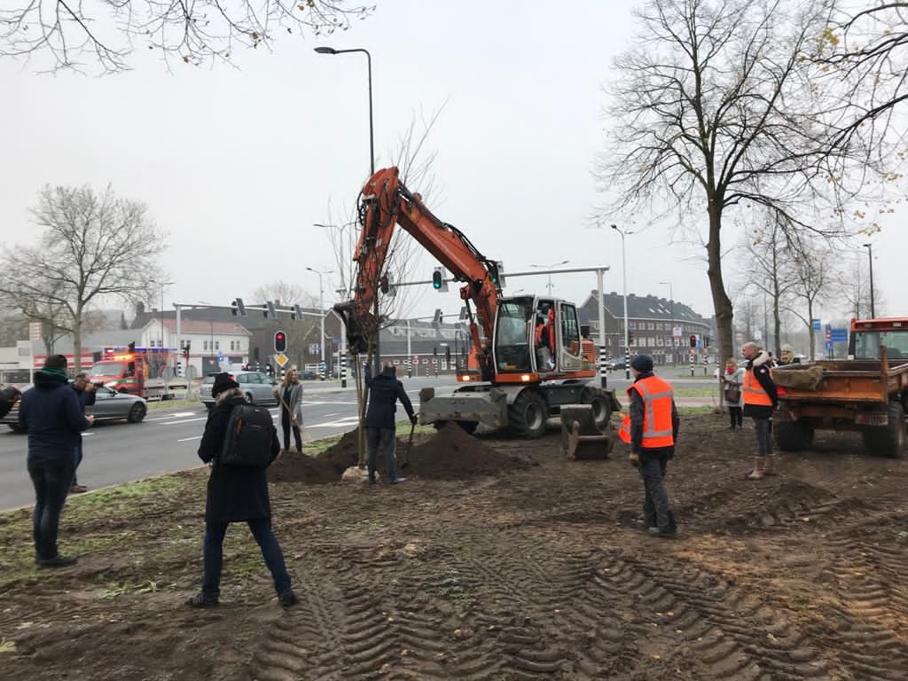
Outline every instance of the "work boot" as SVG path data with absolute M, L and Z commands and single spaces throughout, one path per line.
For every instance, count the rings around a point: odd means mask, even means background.
M 389 481 L 389 484 L 394 485 L 399 484 L 405 482 L 407 478 L 405 477 L 395 477 Z
M 186 606 L 201 608 L 218 606 L 219 600 L 218 595 L 201 592 L 185 601 Z
M 754 468 L 745 478 L 749 480 L 759 480 L 764 477 L 765 463 L 764 457 L 754 457 Z
M 295 605 L 299 602 L 298 598 L 292 590 L 287 592 L 280 594 L 278 598 L 279 602 L 282 607 L 287 608 L 291 607 Z
M 78 558 L 74 556 L 64 556 L 59 554 L 52 558 L 35 560 L 39 568 L 53 568 L 66 567 L 75 564 L 78 560 Z
M 775 458 L 774 454 L 767 454 L 765 461 L 765 466 L 763 472 L 763 476 L 774 476 L 777 474 L 775 470 Z
M 75 484 L 70 487 L 70 494 L 78 494 L 85 493 L 89 490 L 85 485 Z

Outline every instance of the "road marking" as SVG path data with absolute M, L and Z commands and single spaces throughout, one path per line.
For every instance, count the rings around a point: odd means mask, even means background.
M 185 442 L 200 439 L 202 438 L 202 435 L 198 435 L 200 436 L 195 436 L 187 438 L 179 439 L 178 438 L 177 442 Z
M 154 421 L 162 421 L 175 418 L 182 418 L 194 416 L 199 412 L 178 412 L 180 413 L 170 414 L 165 416 L 161 416 L 154 418 L 146 418 L 145 420 L 149 422 Z
M 160 425 L 178 425 L 183 424 L 200 421 L 207 421 L 207 416 L 198 418 L 182 419 L 183 420 L 164 422 Z
M 358 424 L 358 417 L 352 416 L 329 422 L 314 424 L 310 424 L 308 428 L 346 428 Z

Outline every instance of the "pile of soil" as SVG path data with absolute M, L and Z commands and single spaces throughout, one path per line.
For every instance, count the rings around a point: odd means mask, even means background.
M 455 423 L 448 423 L 432 435 L 415 437 L 412 446 L 408 445 L 409 435 L 397 439 L 398 467 L 410 476 L 444 480 L 462 479 L 495 474 L 508 469 L 523 468 L 537 463 L 532 457 L 517 453 L 507 454 L 485 444 L 482 440 L 467 433 Z M 314 457 L 288 452 L 281 455 L 268 470 L 268 480 L 273 483 L 296 483 L 324 484 L 339 481 L 345 469 L 358 464 L 358 428 L 345 434 L 337 444 Z M 379 453 L 377 465 L 379 472 L 385 469 L 384 456 Z

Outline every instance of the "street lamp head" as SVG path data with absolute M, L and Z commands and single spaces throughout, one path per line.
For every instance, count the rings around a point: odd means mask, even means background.
M 618 231 L 619 231 L 619 229 L 616 224 L 611 224 L 610 227 L 615 230 Z
M 322 46 L 314 48 L 314 52 L 321 54 L 336 54 L 337 52 L 335 49 L 327 46 Z
M 863 247 L 870 249 L 872 249 L 872 244 L 870 243 L 866 243 L 862 245 L 864 246 Z

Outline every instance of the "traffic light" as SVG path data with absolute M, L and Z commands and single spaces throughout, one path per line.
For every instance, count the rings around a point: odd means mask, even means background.
M 447 284 L 444 277 L 444 268 L 440 267 L 436 267 L 433 272 L 432 280 L 433 288 L 438 291 L 443 292 L 447 291 Z
M 709 348 L 710 342 L 710 338 L 709 336 L 705 336 L 704 339 L 704 346 L 705 348 Z
M 299 304 L 293 304 L 291 310 L 291 319 L 296 320 L 301 320 L 303 316 L 301 308 Z
M 432 324 L 433 328 L 438 329 L 443 323 L 443 313 L 441 309 L 436 309 L 434 313 Z
M 628 345 L 629 345 L 633 344 L 634 340 L 633 332 L 634 331 L 629 329 L 627 333 L 628 341 Z
M 232 304 L 232 315 L 236 316 L 240 316 L 244 317 L 247 316 L 244 304 L 241 298 L 236 298 Z
M 286 351 L 287 344 L 287 340 L 285 332 L 281 330 L 277 330 L 274 335 L 274 349 L 276 353 L 282 353 Z
M 445 349 L 445 360 L 448 365 L 450 365 L 451 361 L 451 350 L 450 346 L 446 346 Z
M 383 274 L 379 281 L 379 286 L 380 290 L 383 294 L 387 294 L 390 288 L 388 276 Z
M 690 348 L 696 348 L 697 346 L 697 338 L 696 334 L 692 334 L 689 336 L 689 340 Z
M 276 312 L 274 304 L 272 301 L 268 301 L 263 304 L 263 315 L 267 318 L 276 318 Z

